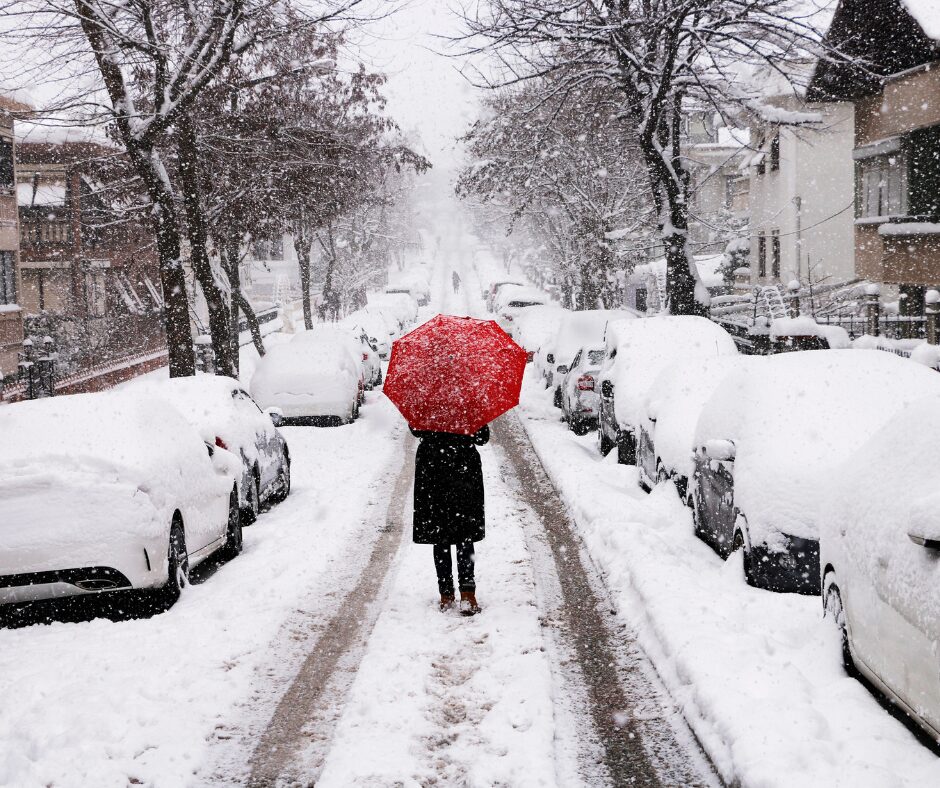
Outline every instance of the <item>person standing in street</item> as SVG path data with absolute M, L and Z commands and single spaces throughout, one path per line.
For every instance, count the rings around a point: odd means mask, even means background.
M 459 291 L 461 280 L 459 274 L 455 269 L 452 274 L 452 279 L 454 292 L 456 293 Z
M 471 616 L 482 611 L 476 598 L 474 543 L 485 538 L 484 490 L 481 463 L 476 447 L 486 444 L 489 439 L 489 426 L 484 426 L 473 435 L 411 430 L 420 441 L 416 454 L 414 497 L 413 541 L 418 544 L 432 544 L 442 613 L 452 610 L 456 603 L 451 548 L 456 545 L 458 584 L 460 594 L 459 610 L 462 615 Z

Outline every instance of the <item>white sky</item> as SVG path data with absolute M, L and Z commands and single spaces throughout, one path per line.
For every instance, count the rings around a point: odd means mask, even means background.
M 446 0 L 408 0 L 407 4 L 393 15 L 370 26 L 369 33 L 361 42 L 362 54 L 368 68 L 385 73 L 389 79 L 385 87 L 389 113 L 409 137 L 414 130 L 423 143 L 426 153 L 436 168 L 450 170 L 460 159 L 459 146 L 455 145 L 455 138 L 464 133 L 475 118 L 477 111 L 476 99 L 477 91 L 457 72 L 460 62 L 439 53 L 446 49 L 448 43 L 434 36 L 453 36 L 461 31 L 460 21 Z

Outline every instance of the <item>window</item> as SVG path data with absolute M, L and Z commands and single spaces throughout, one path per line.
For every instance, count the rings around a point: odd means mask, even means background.
M 769 166 L 771 171 L 779 170 L 780 166 L 780 134 L 778 129 L 771 138 L 769 160 L 770 158 Z
M 772 263 L 771 274 L 773 278 L 779 279 L 780 275 L 781 250 L 779 230 L 776 229 L 772 231 Z
M 877 156 L 859 161 L 858 169 L 859 206 L 858 211 L 858 218 L 904 216 L 907 212 L 907 171 L 905 155 L 901 151 L 887 155 Z
M 105 273 L 102 271 L 91 271 L 85 274 L 86 296 L 86 303 L 88 315 L 92 317 L 102 317 L 106 314 L 107 304 L 105 285 Z
M 588 354 L 588 364 L 594 366 L 602 364 L 604 359 L 604 350 L 591 350 Z
M 15 260 L 14 253 L 10 251 L 0 251 L 0 305 L 8 305 L 17 303 L 15 264 Z
M 7 190 L 13 189 L 14 185 L 14 168 L 13 145 L 12 140 L 5 137 L 0 137 L 0 189 Z
M 757 258 L 758 260 L 758 277 L 766 277 L 766 236 L 761 232 L 758 236 Z

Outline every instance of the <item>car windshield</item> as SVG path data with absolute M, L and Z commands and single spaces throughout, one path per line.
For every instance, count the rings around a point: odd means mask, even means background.
M 510 307 L 517 308 L 533 306 L 537 305 L 541 305 L 541 302 L 535 301 L 524 301 L 514 300 L 509 302 L 507 306 Z
M 604 354 L 604 350 L 592 350 L 588 352 L 588 364 L 593 365 L 598 365 L 603 362 Z

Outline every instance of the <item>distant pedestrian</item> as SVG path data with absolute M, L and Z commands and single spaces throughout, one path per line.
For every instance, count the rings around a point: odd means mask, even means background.
M 453 287 L 455 294 L 459 291 L 461 280 L 459 275 L 457 271 L 453 271 L 452 276 Z
M 474 543 L 485 538 L 484 493 L 481 462 L 476 447 L 488 443 L 489 427 L 485 426 L 473 435 L 411 430 L 420 441 L 416 454 L 414 498 L 413 542 L 420 544 L 432 544 L 442 613 L 454 608 L 456 602 L 452 566 L 451 546 L 456 545 L 457 567 L 460 596 L 459 611 L 468 617 L 482 611 L 475 597 L 475 558 Z

